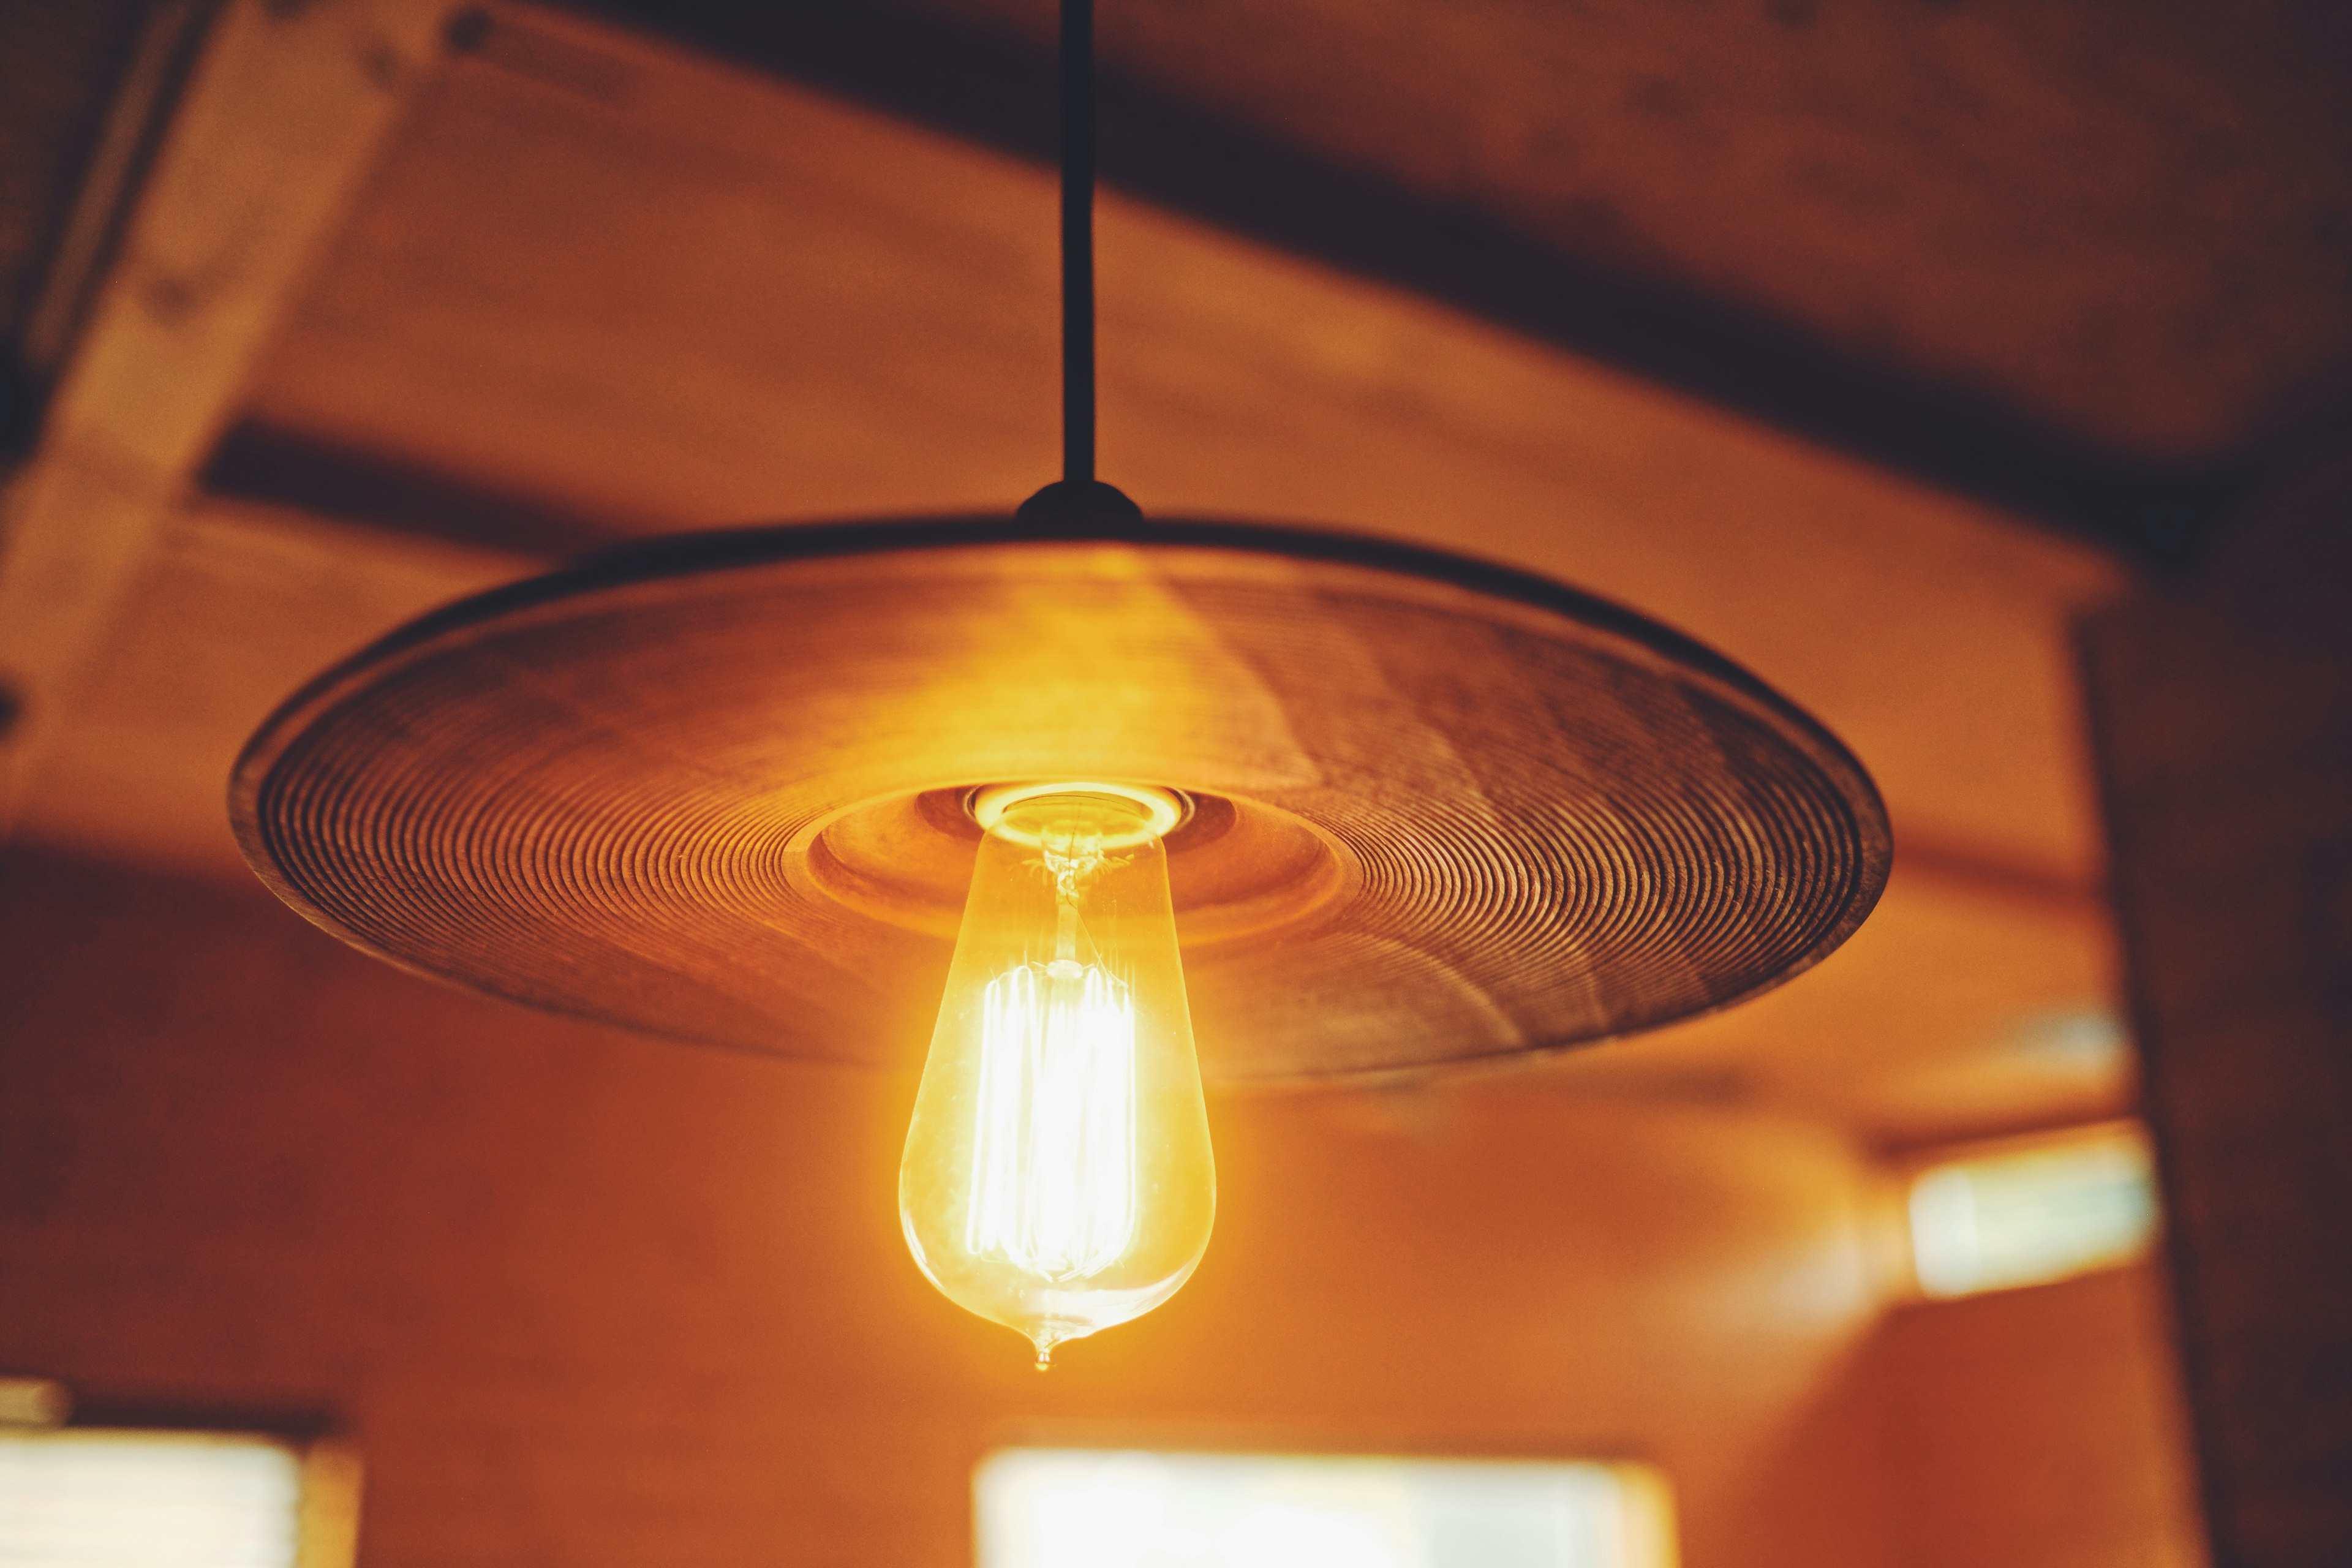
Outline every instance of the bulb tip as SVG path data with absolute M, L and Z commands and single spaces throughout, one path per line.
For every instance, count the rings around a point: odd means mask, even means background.
M 1040 1373 L 1050 1371 L 1052 1350 L 1051 1345 L 1039 1345 L 1034 1368 Z

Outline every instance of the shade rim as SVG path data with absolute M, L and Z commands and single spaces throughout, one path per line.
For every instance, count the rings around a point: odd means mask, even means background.
M 1360 532 L 1234 519 L 1019 518 L 998 513 L 950 513 L 824 522 L 769 524 L 665 536 L 596 552 L 567 565 L 463 598 L 401 626 L 322 672 L 279 704 L 242 749 L 229 778 L 229 816 L 246 861 L 285 903 L 339 939 L 410 973 L 549 1011 L 713 1048 L 821 1061 L 831 1058 L 762 1050 L 550 1003 L 438 971 L 372 940 L 316 902 L 282 868 L 265 834 L 261 799 L 273 768 L 310 724 L 416 648 L 544 606 L 603 591 L 727 572 L 895 553 L 1033 545 L 1102 545 L 1139 551 L 1214 551 L 1366 569 L 1433 583 L 1564 618 L 1633 646 L 1661 664 L 1695 674 L 1756 706 L 1824 773 L 1849 811 L 1855 839 L 1855 877 L 1845 910 L 1807 947 L 1750 984 L 1698 1007 L 1631 1028 L 1461 1055 L 1438 1061 L 1338 1068 L 1229 1080 L 1266 1088 L 1418 1077 L 1440 1070 L 1559 1054 L 1720 1012 L 1775 988 L 1814 966 L 1845 942 L 1877 906 L 1891 869 L 1893 844 L 1884 802 L 1867 771 L 1832 731 L 1749 670 L 1696 640 L 1612 600 L 1538 574 L 1487 560 Z

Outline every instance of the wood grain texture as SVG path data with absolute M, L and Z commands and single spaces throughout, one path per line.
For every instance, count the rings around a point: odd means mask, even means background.
M 949 945 L 827 897 L 805 868 L 815 836 L 853 806 L 925 790 L 1029 777 L 1114 776 L 1265 804 L 1329 837 L 1353 863 L 1353 890 L 1282 930 L 1195 952 L 1187 963 L 1205 1071 L 1224 1079 L 1281 1079 L 1508 1055 L 1621 1036 L 1731 1004 L 1808 966 L 1856 928 L 1885 884 L 1891 845 L 1868 778 L 1831 736 L 1737 668 L 1624 610 L 1498 568 L 1369 542 L 1226 525 L 1154 523 L 1127 540 L 1047 538 L 1017 525 L 968 521 L 713 534 L 517 586 L 426 618 L 319 681 L 267 725 L 238 767 L 231 806 L 248 858 L 283 898 L 336 934 L 413 969 L 552 1010 L 759 1052 L 911 1067 L 928 1029 Z
M 1436 222 L 1466 211 L 1560 258 L 1801 328 L 1834 353 L 1998 404 L 2103 454 L 2159 462 L 2242 447 L 2296 416 L 2317 384 L 2340 387 L 2352 347 L 2352 299 L 2343 286 L 2352 170 L 2339 153 L 2352 130 L 2342 85 L 2352 46 L 2341 8 L 2285 0 L 2116 9 L 2079 0 L 1846 6 L 1796 0 L 1748 5 L 1559 5 L 1529 0 L 1433 6 L 1397 0 L 1133 0 L 1102 8 L 1100 48 L 1108 70 L 1205 114 L 1423 200 Z M 1054 34 L 1052 0 L 911 0 L 911 8 L 1046 46 Z M 1112 94 L 1104 113 L 1108 175 L 1217 183 L 1182 166 L 1182 149 L 1123 147 L 1127 103 Z M 1801 361 L 1780 364 L 1780 400 L 1805 398 Z M 1663 324 L 1650 347 L 1670 364 L 1678 342 Z M 1402 238 L 1371 253 L 1413 258 Z
M 121 245 L 48 406 L 37 450 L 0 495 L 0 683 L 25 710 L 0 746 L 0 832 L 6 831 L 37 765 L 146 565 L 169 511 L 234 411 L 251 368 L 313 256 L 358 186 L 380 142 L 436 59 L 445 0 L 367 0 L 291 7 L 246 0 L 225 6 L 205 44 Z

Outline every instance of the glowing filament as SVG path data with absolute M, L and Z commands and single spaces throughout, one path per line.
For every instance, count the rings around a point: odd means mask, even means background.
M 1137 1219 L 1135 1074 L 1136 1018 L 1129 985 L 1098 965 L 1059 955 L 1050 963 L 1025 963 L 995 977 L 985 989 L 966 1250 L 976 1256 L 995 1255 L 1054 1283 L 1087 1279 L 1117 1261 L 1134 1239 Z

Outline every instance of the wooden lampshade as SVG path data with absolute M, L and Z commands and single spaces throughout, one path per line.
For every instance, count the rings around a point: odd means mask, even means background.
M 1190 815 L 1166 841 L 1202 1063 L 1213 1079 L 1274 1079 L 1423 1067 L 1617 1037 L 1737 1002 L 1816 963 L 1859 926 L 1885 883 L 1891 848 L 1884 810 L 1864 770 L 1828 732 L 1734 664 L 1636 615 L 1556 584 L 1467 560 L 1361 539 L 1220 523 L 943 520 L 744 531 L 667 541 L 467 600 L 403 628 L 298 693 L 255 736 L 232 778 L 231 814 L 248 860 L 285 901 L 342 939 L 415 972 L 544 1008 L 744 1051 L 911 1068 L 920 1064 L 980 833 L 966 807 L 975 787 L 1028 779 L 1113 779 L 1181 791 Z

